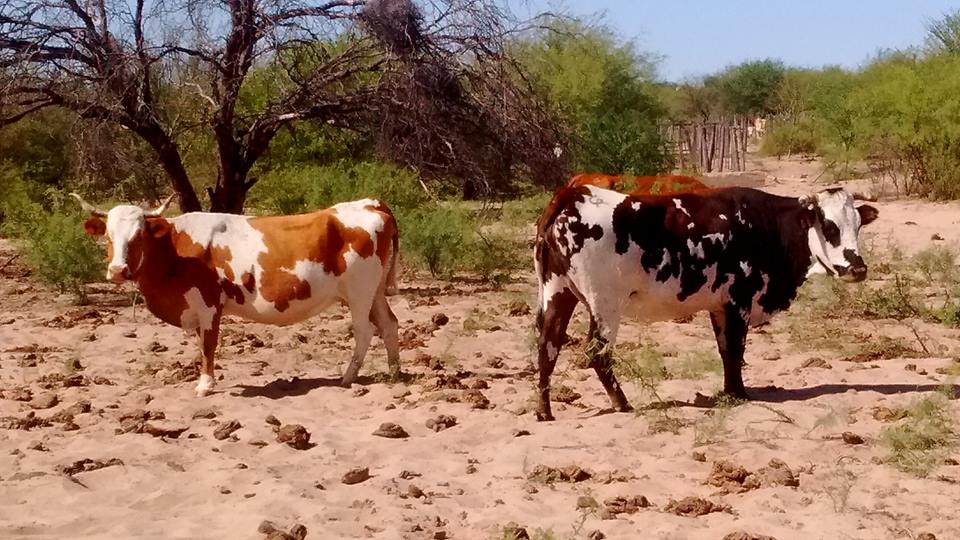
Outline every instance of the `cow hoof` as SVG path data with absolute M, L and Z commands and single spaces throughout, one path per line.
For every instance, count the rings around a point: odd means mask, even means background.
M 618 406 L 615 407 L 616 410 L 621 413 L 634 412 L 635 410 L 629 403 L 625 403 L 625 404 Z
M 538 422 L 550 421 L 554 421 L 555 419 L 553 415 L 549 413 L 537 412 L 536 414 L 536 418 Z
M 204 397 L 212 393 L 215 385 L 215 380 L 210 376 L 204 374 L 200 376 L 200 379 L 195 389 L 197 397 Z
M 717 395 L 717 399 L 723 398 L 734 401 L 748 401 L 749 398 L 745 390 L 733 391 L 724 390 Z

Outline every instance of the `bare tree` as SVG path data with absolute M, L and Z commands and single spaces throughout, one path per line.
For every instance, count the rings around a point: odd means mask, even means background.
M 204 128 L 212 134 L 217 156 L 217 180 L 208 188 L 211 211 L 241 212 L 248 189 L 257 181 L 249 173 L 280 129 L 296 121 L 309 120 L 378 133 L 386 155 L 430 174 L 479 175 L 482 182 L 503 175 L 520 161 L 528 161 L 528 169 L 546 171 L 554 148 L 561 147 L 561 131 L 550 123 L 550 116 L 503 54 L 505 42 L 517 28 L 492 0 L 428 0 L 420 6 L 408 0 L 337 0 L 320 3 L 298 0 L 8 0 L 0 5 L 0 96 L 0 127 L 49 107 L 67 108 L 82 118 L 121 126 L 148 143 L 178 196 L 183 211 L 201 210 L 201 203 L 185 165 L 182 146 L 184 133 Z M 245 85 L 256 70 L 264 71 L 269 90 L 261 100 L 245 98 Z M 543 132 L 532 135 L 521 128 L 540 123 Z M 417 118 L 420 122 L 397 121 L 400 111 Z

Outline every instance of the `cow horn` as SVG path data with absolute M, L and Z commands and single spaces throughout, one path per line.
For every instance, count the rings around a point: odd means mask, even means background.
M 101 217 L 106 217 L 107 213 L 99 209 L 83 200 L 81 196 L 74 192 L 70 192 L 69 195 L 77 199 L 81 205 L 82 209 L 89 212 L 94 216 Z
M 176 192 L 164 200 L 162 204 L 155 209 L 144 213 L 146 217 L 160 217 L 164 211 L 166 211 L 169 205 L 173 199 L 176 195 Z
M 872 202 L 876 202 L 877 198 L 876 196 L 869 192 L 853 192 L 852 196 L 854 200 L 860 200 Z

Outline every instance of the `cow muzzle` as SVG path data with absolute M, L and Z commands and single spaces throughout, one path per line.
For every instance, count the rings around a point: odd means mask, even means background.
M 132 278 L 131 272 L 128 265 L 123 265 L 121 266 L 109 266 L 107 270 L 107 279 L 115 283 L 121 283 Z
M 867 269 L 866 265 L 850 265 L 852 266 L 844 267 L 836 266 L 834 267 L 837 271 L 839 277 L 844 281 L 853 283 L 865 280 L 867 276 Z

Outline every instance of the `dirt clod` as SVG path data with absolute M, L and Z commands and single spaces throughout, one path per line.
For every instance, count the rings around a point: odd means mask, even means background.
M 741 531 L 737 531 L 728 534 L 724 536 L 722 540 L 777 540 L 774 537 L 765 535 L 758 535 L 745 532 Z
M 442 414 L 426 421 L 426 427 L 437 432 L 455 426 L 457 423 L 457 418 L 451 415 Z
M 855 445 L 859 445 L 864 443 L 863 438 L 859 435 L 849 431 L 842 433 L 842 439 L 846 444 Z
M 311 447 L 310 442 L 311 435 L 304 426 L 297 424 L 289 424 L 281 426 L 277 429 L 276 436 L 278 442 L 286 444 L 295 449 L 302 450 L 306 450 Z
M 570 387 L 562 384 L 561 385 L 557 385 L 551 388 L 550 397 L 551 401 L 562 403 L 570 404 L 581 398 L 581 395 Z
M 706 461 L 706 457 L 704 452 L 698 451 L 694 451 L 691 456 L 694 461 L 700 462 L 704 462 Z
M 53 393 L 47 393 L 45 392 L 34 397 L 28 404 L 31 408 L 40 410 L 52 408 L 59 403 L 59 399 L 57 395 Z
M 802 363 L 800 367 L 804 369 L 813 368 L 832 369 L 832 366 L 826 361 L 822 358 L 818 357 L 811 357 L 806 360 Z
M 236 431 L 242 427 L 239 421 L 235 420 L 229 420 L 219 425 L 214 431 L 213 435 L 216 440 L 224 440 L 228 438 Z
M 351 485 L 357 484 L 368 480 L 370 476 L 368 467 L 358 468 L 351 469 L 351 470 L 344 474 L 341 480 L 342 484 Z
M 265 423 L 269 425 L 277 426 L 277 427 L 281 426 L 281 423 L 279 419 L 275 416 L 271 414 L 272 415 L 268 415 L 265 419 Z
M 461 399 L 462 402 L 470 404 L 473 409 L 487 409 L 490 405 L 490 400 L 479 390 L 471 389 L 465 391 Z
M 75 461 L 71 464 L 57 466 L 56 472 L 70 476 L 83 472 L 87 472 L 118 465 L 123 465 L 123 462 L 117 458 L 113 458 L 106 460 L 96 460 L 88 458 Z
M 409 435 L 402 426 L 391 422 L 387 422 L 381 424 L 372 434 L 376 436 L 393 439 L 408 438 Z
M 574 483 L 583 481 L 592 477 L 591 473 L 575 465 L 558 468 L 541 465 L 537 465 L 527 476 L 528 480 L 535 481 L 547 484 L 558 482 L 569 482 Z
M 642 508 L 646 508 L 652 506 L 646 497 L 641 495 L 629 497 L 619 496 L 609 498 L 604 500 L 604 506 L 606 511 L 614 515 L 625 513 L 632 514 L 637 512 Z
M 431 320 L 436 326 L 440 327 L 445 325 L 449 322 L 449 318 L 446 314 L 442 313 L 437 313 L 432 316 Z
M 690 496 L 677 501 L 671 499 L 664 510 L 677 515 L 689 517 L 697 517 L 711 513 L 718 512 L 731 512 L 730 506 L 713 502 L 708 500 L 697 497 Z
M 503 528 L 502 538 L 505 540 L 529 540 L 530 538 L 529 534 L 526 529 L 515 522 L 508 522 Z

